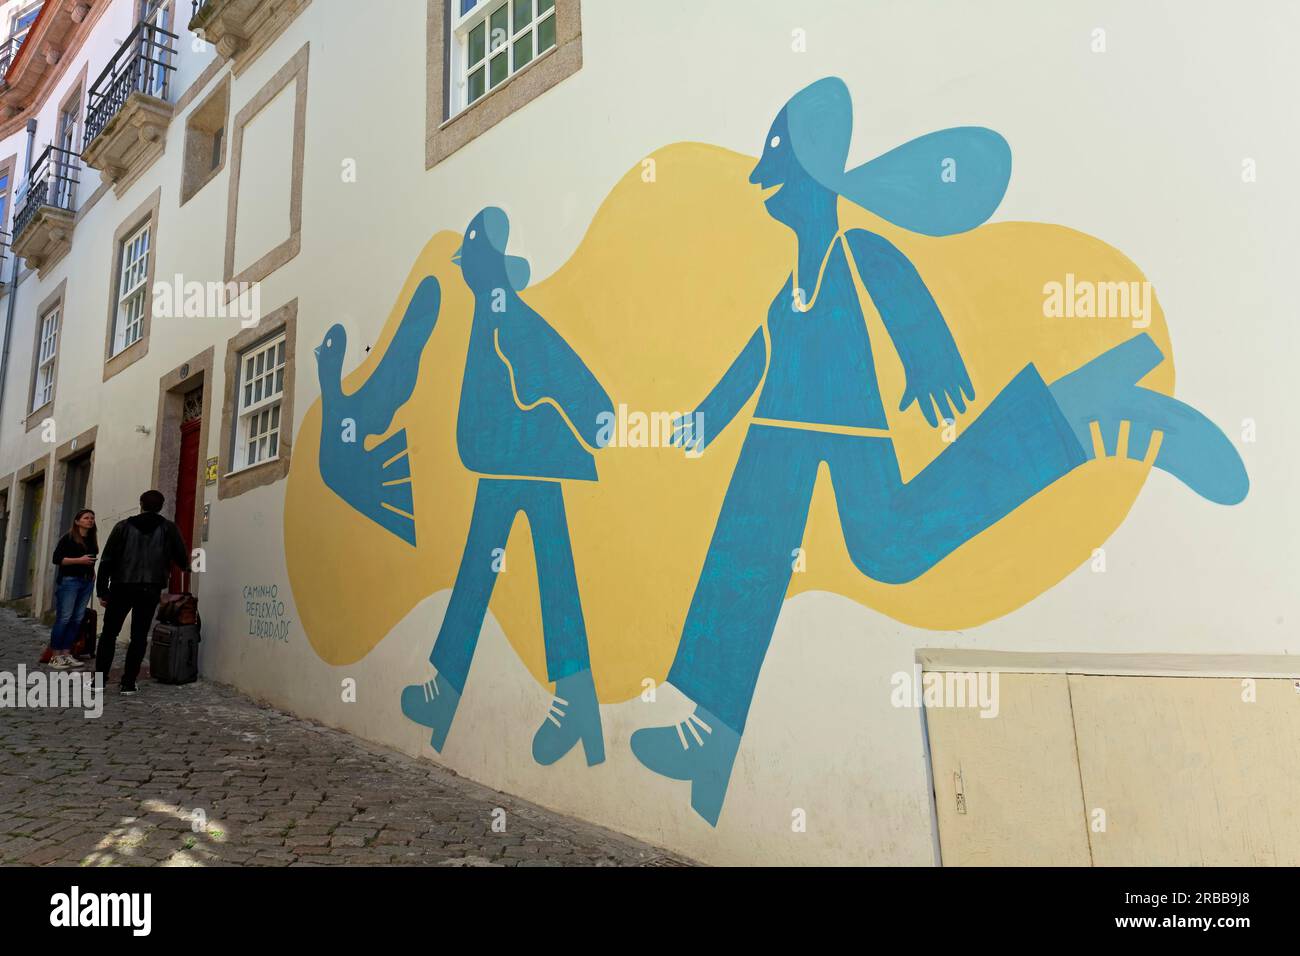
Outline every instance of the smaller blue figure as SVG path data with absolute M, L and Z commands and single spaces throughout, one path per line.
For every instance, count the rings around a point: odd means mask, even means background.
M 437 320 L 440 306 L 440 288 L 435 277 L 426 277 L 417 289 L 379 365 L 353 394 L 344 394 L 341 383 L 347 336 L 341 324 L 332 325 L 316 352 L 322 401 L 322 413 L 319 466 L 323 481 L 350 506 L 411 545 L 417 543 L 406 432 L 400 430 L 369 450 L 365 446 L 365 438 L 386 433 L 397 410 L 409 400 L 415 387 L 421 356 Z
M 510 225 L 504 211 L 490 206 L 473 218 L 454 257 L 476 300 L 457 420 L 457 445 L 464 466 L 480 475 L 470 527 L 449 605 L 429 660 L 438 672 L 432 680 L 404 688 L 400 708 L 409 719 L 432 730 L 431 745 L 441 752 L 459 703 L 512 526 L 519 512 L 527 516 L 534 544 L 548 676 L 555 684 L 554 702 L 533 741 L 534 759 L 543 766 L 557 762 L 581 740 L 589 766 L 604 761 L 603 735 L 563 498 L 563 480 L 594 481 L 598 477 L 590 448 L 599 447 L 599 421 L 614 410 L 609 396 L 570 346 L 517 294 L 530 279 L 527 261 L 505 253 Z

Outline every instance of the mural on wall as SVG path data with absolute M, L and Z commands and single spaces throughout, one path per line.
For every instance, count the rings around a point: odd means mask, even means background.
M 645 678 L 666 679 L 695 705 L 682 724 L 635 732 L 630 745 L 648 770 L 690 783 L 691 806 L 716 825 L 760 670 L 784 598 L 808 590 L 834 591 L 914 627 L 954 630 L 975 626 L 1014 610 L 1063 579 L 1122 523 L 1152 466 L 1170 473 L 1207 501 L 1232 504 L 1246 497 L 1245 465 L 1226 436 L 1202 414 L 1173 397 L 1173 364 L 1164 316 L 1155 299 L 1121 316 L 1045 307 L 1044 293 L 1069 276 L 1099 285 L 1148 288 L 1137 267 L 1106 243 L 1061 226 L 1020 222 L 985 224 L 1007 189 L 1011 151 L 999 134 L 974 126 L 919 137 L 857 169 L 845 170 L 853 119 L 847 88 L 831 78 L 800 91 L 778 112 L 758 161 L 703 144 L 677 144 L 647 158 L 612 190 L 568 262 L 538 285 L 527 286 L 526 263 L 506 254 L 506 214 L 492 208 L 475 217 L 463 237 L 440 232 L 416 260 L 375 352 L 306 413 L 285 505 L 285 554 L 305 633 L 327 663 L 345 664 L 365 656 L 423 598 L 453 585 L 449 606 L 430 659 L 436 673 L 407 688 L 400 701 L 408 718 L 433 729 L 434 747 L 442 749 L 488 604 L 521 659 L 539 681 L 557 682 L 551 713 L 533 740 L 538 762 L 553 762 L 582 740 L 589 764 L 603 755 L 597 704 L 638 696 Z M 410 435 L 407 498 L 392 500 L 408 526 L 385 523 L 372 488 L 392 488 L 381 468 L 393 455 L 340 451 L 333 441 L 349 401 L 379 376 L 374 448 Z M 597 425 L 621 409 L 672 410 L 679 414 L 662 444 L 610 442 Z M 327 459 L 350 454 L 380 481 L 361 485 L 327 476 Z M 403 330 L 430 283 L 441 292 L 422 338 Z M 320 558 L 364 545 L 374 558 L 363 567 Z M 416 355 L 385 383 L 393 352 Z

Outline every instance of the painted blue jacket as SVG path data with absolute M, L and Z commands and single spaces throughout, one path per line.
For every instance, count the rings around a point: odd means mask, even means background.
M 600 413 L 614 414 L 609 396 L 576 353 L 514 290 L 508 288 L 477 295 L 459 409 L 456 441 L 463 464 L 472 471 L 490 475 L 597 480 L 592 454 L 583 443 L 596 448 Z

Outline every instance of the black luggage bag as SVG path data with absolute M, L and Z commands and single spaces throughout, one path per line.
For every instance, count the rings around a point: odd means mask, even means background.
M 199 624 L 175 624 L 157 623 L 152 633 L 150 651 L 150 675 L 154 681 L 171 684 L 183 684 L 196 681 L 198 673 L 198 647 L 200 639 Z

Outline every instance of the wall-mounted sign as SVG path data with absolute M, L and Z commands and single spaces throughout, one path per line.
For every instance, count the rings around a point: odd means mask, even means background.
M 217 465 L 218 459 L 214 457 L 207 460 L 205 467 L 205 485 L 212 485 L 217 482 L 218 472 Z

